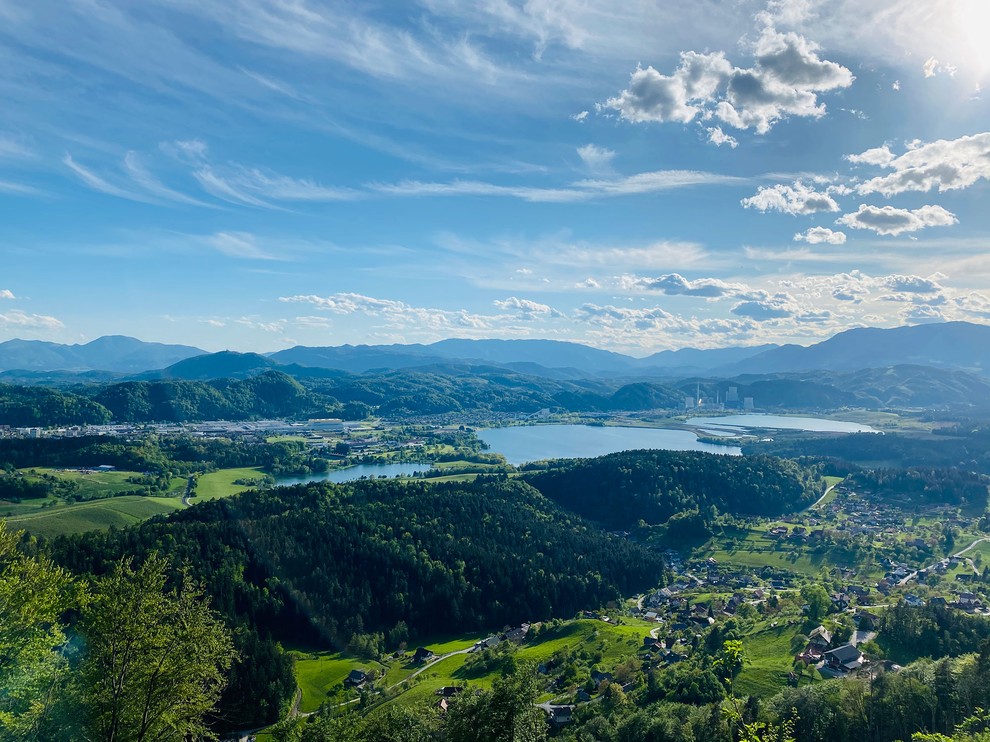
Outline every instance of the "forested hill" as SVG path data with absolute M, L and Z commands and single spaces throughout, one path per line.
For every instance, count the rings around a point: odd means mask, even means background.
M 823 485 L 817 473 L 792 461 L 763 456 L 740 457 L 691 452 L 675 452 L 651 450 L 622 452 L 593 459 L 578 459 L 553 462 L 550 469 L 526 474 L 525 479 L 543 494 L 563 507 L 610 528 L 628 529 L 643 521 L 650 524 L 662 524 L 674 516 L 690 511 L 699 511 L 703 516 L 712 506 L 723 512 L 754 515 L 775 515 L 800 509 L 810 504 L 823 493 Z
M 57 561 L 79 573 L 100 573 L 121 556 L 162 552 L 177 567 L 185 562 L 206 585 L 216 607 L 234 623 L 251 625 L 284 641 L 331 641 L 339 645 L 370 642 L 380 650 L 416 636 L 490 627 L 567 615 L 663 582 L 664 568 L 659 554 L 598 530 L 579 517 L 566 512 L 521 481 L 483 477 L 473 483 L 432 484 L 371 481 L 340 485 L 324 483 L 248 493 L 238 497 L 201 504 L 168 518 L 123 530 L 58 539 L 53 546 Z

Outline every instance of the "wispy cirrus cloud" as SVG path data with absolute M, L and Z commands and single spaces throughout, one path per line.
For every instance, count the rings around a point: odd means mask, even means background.
M 395 196 L 490 196 L 509 197 L 536 203 L 562 203 L 586 201 L 598 198 L 626 196 L 653 193 L 705 185 L 731 185 L 746 182 L 745 178 L 709 172 L 681 170 L 666 170 L 647 172 L 613 178 L 582 179 L 557 187 L 545 187 L 495 184 L 490 182 L 457 180 L 448 182 L 403 181 L 396 183 L 373 183 L 368 186 L 371 190 Z

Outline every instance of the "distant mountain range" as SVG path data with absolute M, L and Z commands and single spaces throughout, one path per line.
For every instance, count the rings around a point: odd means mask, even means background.
M 145 370 L 165 367 L 192 356 L 202 355 L 206 351 L 190 346 L 145 342 L 127 336 L 105 336 L 85 344 L 67 345 L 43 341 L 15 339 L 0 343 L 0 371 L 19 370 L 38 372 L 64 371 L 75 372 L 100 371 L 122 373 L 137 373 Z
M 921 366 L 963 371 L 990 377 L 990 326 L 963 322 L 950 322 L 888 329 L 860 328 L 843 332 L 812 346 L 776 345 L 666 351 L 639 358 L 569 342 L 546 340 L 482 340 L 450 339 L 431 344 L 296 347 L 267 354 L 230 352 L 209 353 L 190 346 L 149 343 L 122 336 L 107 336 L 83 345 L 65 345 L 40 341 L 11 340 L 0 344 L 0 379 L 24 383 L 57 383 L 96 381 L 117 375 L 146 380 L 165 379 L 205 380 L 224 377 L 246 378 L 274 368 L 299 377 L 332 377 L 342 372 L 358 374 L 413 369 L 443 374 L 445 369 L 501 368 L 523 374 L 561 380 L 588 378 L 613 379 L 683 379 L 687 377 L 730 378 L 742 375 L 792 374 L 815 371 L 846 372 L 895 366 Z
M 897 365 L 917 365 L 956 369 L 990 376 L 990 326 L 965 322 L 949 322 L 886 329 L 872 328 L 857 328 L 840 333 L 825 341 L 809 346 L 785 345 L 712 369 L 719 376 L 731 376 L 748 373 L 772 373 L 817 370 L 850 371 L 866 368 L 880 368 Z

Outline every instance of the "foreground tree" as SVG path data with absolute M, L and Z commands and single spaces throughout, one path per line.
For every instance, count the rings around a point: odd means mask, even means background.
M 72 582 L 69 574 L 46 559 L 34 559 L 18 551 L 19 534 L 8 532 L 4 521 L 0 521 L 0 740 L 13 739 L 22 740 L 43 739 L 55 700 L 59 697 L 66 676 L 67 666 L 62 650 L 65 640 L 59 618 L 71 603 Z
M 79 674 L 79 697 L 88 714 L 89 738 L 109 742 L 139 742 L 176 739 L 208 733 L 203 718 L 218 700 L 234 655 L 230 633 L 212 612 L 200 588 L 184 576 L 175 591 L 166 591 L 166 562 L 153 557 L 135 570 L 129 561 L 118 562 L 107 576 L 95 580 L 93 597 L 83 609 L 80 627 L 87 643 Z

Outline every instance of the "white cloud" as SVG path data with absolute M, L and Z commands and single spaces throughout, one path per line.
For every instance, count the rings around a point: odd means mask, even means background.
M 50 316 L 26 313 L 20 310 L 15 309 L 4 313 L 0 313 L 0 328 L 13 329 L 30 329 L 49 330 L 62 328 L 65 325 L 59 320 L 54 317 Z
M 735 150 L 738 145 L 738 141 L 732 136 L 725 133 L 720 126 L 706 128 L 708 135 L 708 141 L 713 144 L 719 147 L 726 145 Z
M 592 171 L 607 170 L 616 154 L 614 151 L 607 148 L 597 146 L 589 143 L 577 149 L 577 153 L 586 166 Z
M 589 277 L 575 284 L 575 288 L 582 289 L 597 289 L 601 288 L 601 284 L 597 280 L 592 277 Z
M 413 306 L 399 300 L 381 299 L 355 293 L 339 293 L 324 297 L 313 295 L 302 295 L 279 297 L 279 302 L 311 304 L 319 309 L 340 315 L 351 315 L 358 314 L 381 319 L 388 328 L 400 328 L 413 334 L 437 337 L 441 334 L 453 332 L 475 336 L 484 335 L 499 329 L 513 333 L 513 328 L 505 320 L 527 319 L 519 316 L 480 315 L 464 310 L 448 310 L 437 308 Z
M 818 45 L 793 32 L 782 33 L 768 26 L 754 45 L 755 64 L 749 68 L 737 68 L 728 61 L 723 52 L 701 54 L 691 51 L 682 53 L 680 64 L 671 75 L 663 75 L 651 66 L 633 71 L 627 88 L 605 102 L 605 106 L 619 112 L 621 117 L 634 123 L 653 122 L 689 123 L 697 118 L 708 119 L 712 117 L 738 129 L 753 129 L 764 135 L 779 121 L 789 116 L 821 118 L 826 107 L 818 101 L 818 93 L 849 87 L 854 79 L 850 71 L 837 63 L 820 59 Z
M 74 161 L 68 152 L 62 159 L 63 164 L 75 173 L 83 183 L 92 189 L 102 193 L 124 199 L 147 203 L 154 202 L 147 195 L 113 184 Z
M 676 272 L 655 277 L 647 277 L 627 275 L 620 277 L 619 284 L 623 290 L 638 290 L 657 291 L 667 295 L 679 295 L 715 299 L 731 296 L 740 296 L 749 295 L 754 292 L 744 284 L 730 283 L 714 278 L 702 278 L 694 280 L 688 280 Z
M 21 159 L 31 157 L 32 153 L 30 149 L 16 139 L 0 134 L 0 158 Z
M 37 195 L 41 195 L 42 192 L 35 187 L 19 183 L 4 180 L 0 180 L 0 192 L 20 196 Z
M 574 121 L 581 122 L 585 121 L 589 115 L 589 110 L 584 110 L 580 112 L 569 117 Z
M 813 227 L 802 233 L 795 234 L 793 239 L 796 241 L 803 241 L 809 244 L 825 244 L 840 245 L 845 243 L 847 238 L 845 233 L 822 227 Z
M 938 69 L 938 61 L 935 57 L 931 57 L 926 60 L 923 66 L 924 77 L 929 78 L 934 77 Z
M 203 242 L 222 253 L 231 257 L 250 259 L 271 260 L 276 258 L 269 254 L 258 244 L 258 240 L 254 235 L 243 232 L 219 232 L 213 235 L 201 238 Z
M 525 299 L 521 299 L 513 296 L 503 300 L 497 300 L 493 302 L 496 307 L 504 311 L 513 312 L 523 317 L 530 318 L 544 317 L 555 318 L 563 318 L 563 314 L 549 305 L 540 303 Z
M 967 314 L 985 318 L 990 318 L 990 299 L 985 295 L 974 291 L 962 296 L 956 297 L 953 301 L 957 309 Z
M 168 200 L 196 206 L 211 206 L 204 202 L 168 187 L 152 175 L 143 164 L 136 152 L 130 151 L 125 155 L 123 165 L 125 170 L 134 182 L 151 195 Z
M 956 216 L 939 205 L 926 205 L 914 210 L 897 209 L 891 206 L 878 207 L 869 205 L 861 205 L 856 212 L 843 215 L 836 223 L 855 229 L 869 229 L 881 235 L 898 235 L 918 231 L 925 228 L 936 226 L 949 226 L 958 223 Z
M 742 178 L 701 171 L 675 170 L 663 170 L 613 178 L 582 179 L 560 187 L 509 186 L 479 181 L 456 180 L 449 182 L 402 181 L 398 183 L 373 183 L 368 185 L 369 189 L 390 195 L 419 197 L 428 196 L 492 196 L 516 198 L 524 201 L 538 203 L 564 203 L 585 201 L 602 197 L 611 197 L 659 192 L 701 185 L 723 185 L 743 182 Z
M 0 292 L 0 299 L 7 299 L 11 300 L 15 299 L 13 292 L 8 289 L 2 289 Z
M 941 192 L 970 187 L 978 181 L 990 179 L 990 131 L 970 136 L 964 136 L 954 140 L 938 140 L 930 143 L 914 142 L 905 154 L 895 157 L 886 146 L 849 157 L 850 161 L 878 165 L 891 170 L 889 174 L 868 180 L 860 184 L 857 189 L 860 194 L 879 193 L 887 197 L 910 191 L 928 191 L 936 188 Z
M 867 150 L 860 154 L 847 155 L 843 158 L 854 164 L 864 164 L 885 167 L 894 161 L 896 157 L 890 149 L 888 145 L 884 144 L 883 146 Z
M 788 293 L 778 293 L 776 295 L 756 300 L 743 301 L 732 307 L 730 311 L 737 316 L 747 317 L 759 322 L 793 317 L 801 311 L 793 298 Z
M 760 187 L 754 196 L 742 199 L 741 204 L 746 208 L 756 208 L 762 212 L 777 211 L 793 215 L 800 215 L 813 214 L 821 212 L 834 212 L 840 210 L 837 202 L 827 192 L 819 192 L 797 180 L 793 185 L 779 184 L 772 186 Z

